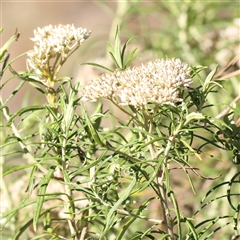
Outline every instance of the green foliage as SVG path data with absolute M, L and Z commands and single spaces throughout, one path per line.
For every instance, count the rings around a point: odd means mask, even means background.
M 112 58 L 118 70 L 123 70 L 129 67 L 130 62 L 135 58 L 136 58 L 134 55 L 137 49 L 136 48 L 132 51 L 130 53 L 126 60 L 124 57 L 126 57 L 125 51 L 128 43 L 134 39 L 134 37 L 131 38 L 126 42 L 125 43 L 121 51 L 121 40 L 118 26 L 116 32 L 115 36 L 114 47 L 109 43 L 108 42 L 108 47 L 110 55 Z
M 130 64 L 133 60 L 137 58 L 137 56 L 135 56 L 135 51 L 136 53 L 137 48 L 136 48 L 130 52 L 128 56 L 126 56 L 126 50 L 127 46 L 135 37 L 128 39 L 124 44 L 122 48 L 121 43 L 120 32 L 119 27 L 117 27 L 114 40 L 114 45 L 113 47 L 111 43 L 108 43 L 108 51 L 112 59 L 116 69 L 120 70 L 120 71 L 125 69 L 130 66 Z M 114 71 L 102 65 L 95 63 L 85 62 L 87 63 L 83 63 L 80 65 L 90 65 L 102 68 L 111 72 L 113 72 Z
M 237 99 L 233 104 L 209 101 L 220 95 L 224 88 L 225 83 L 217 77 L 219 65 L 209 68 L 200 65 L 205 65 L 199 52 L 195 53 L 195 44 L 200 40 L 195 36 L 189 35 L 189 32 L 203 31 L 204 23 L 211 18 L 209 7 L 212 3 L 200 4 L 183 1 L 174 4 L 169 2 L 156 2 L 143 9 L 141 2 L 129 3 L 128 7 L 124 6 L 126 13 L 138 14 L 142 17 L 161 8 L 176 18 L 177 26 L 169 38 L 176 42 L 171 53 L 179 54 L 181 45 L 183 54 L 193 65 L 191 75 L 194 82 L 193 87 L 187 89 L 179 89 L 179 95 L 184 100 L 175 106 L 150 103 L 139 109 L 129 106 L 122 106 L 112 102 L 120 113 L 113 111 L 103 101 L 89 106 L 81 101 L 82 83 L 75 84 L 70 77 L 59 78 L 51 88 L 34 77 L 38 76 L 32 72 L 18 73 L 10 66 L 15 59 L 11 60 L 7 52 L 11 44 L 20 36 L 16 33 L 0 50 L 0 60 L 3 64 L 1 78 L 7 70 L 13 76 L 3 82 L 1 90 L 7 87 L 13 80 L 20 82 L 6 99 L 1 99 L 2 138 L 1 143 L 1 166 L 3 170 L 2 189 L 5 201 L 1 219 L 3 239 L 103 239 L 127 240 L 132 239 L 156 239 L 187 240 L 231 238 L 236 239 L 240 238 L 239 222 L 240 142 Z M 108 52 L 118 70 L 123 71 L 134 63 L 136 48 L 127 54 L 127 46 L 135 37 L 129 38 L 122 47 L 119 26 L 114 34 L 114 44 L 108 43 Z M 30 104 L 11 114 L 9 102 L 18 94 L 26 83 L 38 90 L 39 94 L 44 95 L 47 100 L 45 104 Z M 155 54 L 160 48 L 164 56 L 167 52 L 168 42 L 159 43 L 162 37 L 157 34 L 153 40 L 147 36 L 152 36 L 151 28 L 139 41 Z M 223 105 L 228 106 L 227 111 L 216 115 L 215 110 L 219 112 Z M 111 69 L 100 64 L 86 63 L 111 71 Z M 206 9 L 206 15 L 199 14 Z M 127 31 L 123 21 L 122 28 Z M 19 197 L 14 200 L 13 193 Z M 210 64 L 213 59 L 205 61 Z M 225 6 L 221 3 L 220 9 Z M 110 124 L 113 117 L 114 123 Z

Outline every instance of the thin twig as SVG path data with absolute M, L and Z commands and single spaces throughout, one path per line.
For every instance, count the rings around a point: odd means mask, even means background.
M 225 109 L 215 117 L 215 118 L 219 119 L 228 114 L 231 109 L 232 108 L 228 107 Z M 236 103 L 239 101 L 240 101 L 240 95 L 238 95 L 230 104 L 231 107 Z
M 225 72 L 230 68 L 236 64 L 240 59 L 240 54 L 237 55 L 228 63 L 226 67 L 225 67 L 217 73 L 214 77 L 216 78 L 220 78 L 222 79 L 227 77 L 225 76 L 226 77 L 222 77 Z
M 219 80 L 223 80 L 227 79 L 240 75 L 240 70 L 237 70 L 235 71 L 222 76 Z

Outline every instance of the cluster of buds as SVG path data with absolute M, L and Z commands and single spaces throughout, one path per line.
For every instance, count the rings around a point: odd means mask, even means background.
M 123 71 L 116 71 L 112 73 L 103 74 L 98 80 L 91 80 L 83 89 L 82 96 L 82 101 L 95 101 L 100 98 L 106 99 L 112 101 L 117 101 L 119 105 L 128 106 L 126 105 L 133 106 L 138 109 L 141 109 L 149 103 L 155 103 L 159 105 L 169 104 L 173 105 L 182 100 L 179 96 L 179 87 L 186 88 L 192 83 L 190 76 L 191 68 L 179 59 L 172 58 L 166 60 L 162 59 L 158 59 L 153 62 L 148 62 L 138 67 L 129 68 Z
M 63 64 L 67 59 L 75 50 L 79 48 L 84 41 L 86 39 L 90 36 L 91 32 L 84 28 L 75 28 L 74 25 L 63 25 L 59 24 L 61 25 L 55 26 L 50 25 L 43 28 L 39 28 L 36 30 L 34 30 L 34 38 L 30 39 L 34 42 L 34 48 L 27 53 L 28 57 L 27 62 L 29 70 L 32 70 L 35 74 L 34 79 L 41 81 L 48 87 L 53 87 L 57 79 L 58 74 Z

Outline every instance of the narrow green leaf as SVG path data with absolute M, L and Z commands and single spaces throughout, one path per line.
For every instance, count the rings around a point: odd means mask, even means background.
M 118 66 L 122 69 L 123 69 L 123 67 L 121 59 L 121 46 L 120 31 L 118 25 L 117 27 L 115 36 L 114 49 L 114 59 L 115 57 L 117 64 L 118 62 Z
M 31 200 L 27 201 L 23 201 L 25 202 L 19 204 L 18 206 L 13 209 L 12 209 L 8 212 L 3 214 L 0 218 L 1 219 L 5 219 L 4 224 L 5 226 L 8 222 L 9 221 L 10 221 L 13 215 L 14 215 L 20 210 L 26 207 L 35 203 L 36 203 L 36 200 Z
M 54 240 L 57 238 L 53 237 L 55 238 L 50 238 L 50 237 L 52 234 L 51 235 L 48 233 L 44 234 L 41 234 L 34 237 L 29 240 L 36 240 L 41 239 L 39 240 L 44 239 Z
M 5 71 L 9 57 L 10 57 L 10 54 L 9 54 L 5 57 L 4 62 L 2 68 L 0 72 L 0 80 L 2 78 L 3 74 L 4 70 Z
M 34 83 L 34 81 L 29 81 L 29 84 L 32 86 L 41 93 L 44 94 L 45 94 L 45 91 L 39 87 L 39 86 Z M 39 82 L 37 81 L 36 81 L 37 83 Z
M 30 194 L 31 195 L 34 188 L 35 173 L 36 173 L 38 169 L 37 165 L 33 166 L 33 167 L 30 174 L 26 190 L 26 193 L 27 191 L 30 198 Z
M 33 228 L 35 232 L 37 229 L 37 224 L 40 217 L 41 216 L 42 206 L 43 205 L 45 196 L 43 195 L 47 192 L 46 191 L 48 184 L 49 183 L 54 172 L 56 167 L 51 167 L 46 175 L 42 180 L 40 183 L 39 195 L 40 195 L 37 200 L 36 205 L 36 210 L 34 214 L 33 221 Z
M 45 109 L 45 106 L 28 106 L 30 107 L 25 107 L 21 109 L 12 115 L 9 119 L 6 125 L 10 125 L 16 117 L 20 116 L 25 113 L 30 111 L 34 112 L 38 110 L 42 110 Z
M 158 240 L 167 240 L 169 238 L 169 234 L 165 234 L 161 236 Z
M 102 119 L 104 116 L 102 113 L 103 109 L 103 104 L 101 103 L 99 103 L 97 107 L 96 108 L 96 109 L 93 114 L 93 117 L 95 117 L 93 125 L 95 130 L 99 129 Z
M 44 83 L 44 82 L 37 80 L 31 77 L 37 77 L 40 75 L 36 74 L 35 74 L 27 72 L 19 73 L 14 70 L 9 63 L 8 67 L 11 73 L 17 78 L 26 82 L 26 81 L 29 82 L 34 82 L 42 85 L 45 86 Z M 26 54 L 25 53 L 23 54 L 22 54 L 16 58 L 17 60 L 17 58 L 22 56 Z M 11 63 L 14 62 L 15 59 L 11 61 Z
M 206 79 L 203 85 L 203 92 L 204 92 L 208 89 L 213 78 L 217 71 L 218 67 L 217 65 L 209 74 Z
M 16 167 L 14 167 L 7 171 L 3 173 L 2 177 L 3 175 L 3 177 L 18 171 L 25 169 L 30 168 L 36 165 L 36 163 L 31 163 L 33 164 L 20 165 Z
M 110 52 L 110 55 L 114 62 L 117 68 L 117 69 L 121 69 L 121 64 L 120 66 L 116 58 L 115 59 L 115 55 Z
M 179 208 L 177 200 L 174 193 L 172 189 L 171 188 L 170 194 L 172 201 L 174 205 L 176 215 L 177 219 L 177 223 L 178 235 L 179 239 L 182 239 L 182 233 L 181 220 Z
M 107 45 L 109 52 L 110 54 L 111 52 L 114 56 L 114 49 L 112 45 L 108 42 Z
M 82 173 L 86 172 L 91 168 L 95 166 L 99 163 L 102 162 L 104 163 L 103 158 L 103 156 L 104 158 L 108 150 L 106 149 L 105 149 L 98 158 L 97 160 L 93 161 L 85 166 L 81 168 L 79 168 L 76 172 L 75 170 L 74 175 L 78 176 L 79 175 Z M 107 157 L 106 160 L 109 160 Z
M 154 171 L 152 175 L 148 180 L 138 191 L 138 192 L 142 192 L 144 190 L 150 185 L 152 181 L 154 181 L 155 178 L 159 172 L 159 170 L 163 162 L 164 158 L 163 157 L 160 159 L 158 159 L 158 162 L 154 169 Z
M 136 213 L 132 214 L 133 213 L 129 213 L 133 215 L 133 217 L 123 225 L 116 239 L 117 240 L 121 240 L 124 235 L 125 232 L 129 229 L 130 229 L 131 224 L 138 218 L 141 218 L 141 214 L 146 208 L 149 203 L 154 199 L 156 198 L 154 197 L 147 199 L 144 203 L 140 205 Z
M 84 116 L 86 120 L 88 128 L 88 131 L 89 129 L 91 135 L 93 138 L 97 143 L 102 145 L 102 142 L 99 135 L 97 131 L 94 127 L 87 113 L 87 111 L 85 107 L 84 110 Z
M 135 53 L 137 49 L 136 47 L 133 51 L 131 51 L 126 61 L 125 65 L 126 69 L 130 64 L 131 61 L 137 58 L 137 56 L 134 56 Z
M 205 116 L 201 113 L 196 112 L 192 112 L 186 116 L 186 121 L 184 122 L 184 126 L 185 126 L 193 120 L 201 120 L 205 119 Z
M 12 36 L 0 49 L 0 62 L 4 61 L 4 55 L 11 45 L 16 39 L 16 35 Z
M 22 81 L 17 85 L 17 86 L 13 92 L 11 92 L 13 93 L 9 95 L 9 96 L 4 103 L 5 106 L 7 102 L 19 91 L 24 84 L 26 82 Z
M 33 219 L 31 219 L 23 225 L 22 226 L 18 231 L 14 237 L 13 240 L 17 240 L 20 239 L 21 235 L 25 232 L 27 228 L 31 226 L 33 222 Z M 42 216 L 48 212 L 52 209 L 56 208 L 54 207 L 56 206 L 49 208 L 43 211 L 40 216 Z
M 194 226 L 191 221 L 190 222 L 187 218 L 186 220 L 185 218 L 186 224 L 190 230 L 192 232 L 187 234 L 189 235 L 186 236 L 186 240 L 188 240 L 192 239 L 192 234 L 194 238 L 194 240 L 198 240 L 199 239 L 196 231 Z
M 0 145 L 0 148 L 3 149 L 3 148 L 13 144 L 18 143 L 19 139 L 18 138 L 12 141 L 7 141 L 5 138 L 5 143 L 6 141 L 8 142 L 2 145 Z
M 124 56 L 126 48 L 129 42 L 136 38 L 137 37 L 132 37 L 126 41 L 122 49 L 122 58 Z
M 45 107 L 51 114 L 56 122 L 60 122 L 62 119 L 63 118 L 59 118 L 49 105 L 45 105 Z
M 182 139 L 180 139 L 181 142 L 192 152 L 193 152 L 196 157 L 201 161 L 203 161 L 203 160 L 199 154 L 186 142 Z
M 240 200 L 240 192 L 239 194 L 240 188 L 240 171 L 238 172 L 230 179 L 228 183 L 227 194 L 227 198 L 228 202 L 231 207 L 235 212 L 239 212 L 240 202 L 237 200 Z M 231 194 L 231 192 L 234 184 L 235 182 L 238 186 L 238 189 L 237 198 L 235 198 L 235 207 L 234 205 L 234 201 L 233 194 Z
M 121 54 L 121 60 L 123 68 L 126 69 L 129 65 L 132 60 L 136 58 L 135 56 L 134 58 L 134 53 L 136 52 L 137 48 L 135 48 L 132 52 L 131 50 L 130 54 L 127 59 L 125 63 L 124 61 L 124 57 L 126 48 L 128 43 L 137 37 L 133 37 L 129 39 L 128 39 L 125 43 L 122 49 Z
M 138 179 L 134 178 L 127 188 L 121 195 L 118 201 L 116 202 L 108 213 L 106 219 L 106 224 L 104 230 L 101 235 L 100 238 L 101 239 L 112 226 L 114 222 L 115 215 L 114 214 L 121 204 L 131 195 L 132 191 L 135 186 L 137 182 L 137 180 Z
M 192 181 L 191 177 L 185 168 L 183 167 L 184 172 L 185 172 L 190 184 L 192 190 L 195 195 L 196 193 L 195 187 Z
M 104 69 L 108 71 L 112 72 L 114 71 L 102 65 L 96 63 L 86 62 L 87 63 L 82 63 L 78 65 L 89 65 L 98 67 Z
M 209 222 L 209 224 L 199 233 L 199 237 L 200 237 L 206 233 L 207 231 L 211 229 L 211 227 L 219 221 L 220 217 L 216 217 L 216 218 L 211 219 L 207 219 L 207 220 L 203 222 L 205 223 Z M 209 239 L 207 237 L 204 239 Z
M 10 76 L 12 77 L 8 78 L 4 83 L 3 80 L 1 81 L 0 90 L 2 90 L 8 82 L 15 78 L 14 76 Z M 3 72 L 0 71 L 0 80 L 1 78 L 1 77 L 3 73 Z

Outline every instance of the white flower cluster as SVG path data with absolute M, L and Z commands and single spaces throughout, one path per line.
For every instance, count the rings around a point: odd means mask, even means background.
M 95 101 L 100 98 L 104 98 L 112 101 L 115 98 L 120 99 L 119 104 L 124 106 L 129 105 L 133 106 L 136 108 L 141 108 L 149 103 L 154 103 L 162 105 L 167 104 L 174 105 L 178 102 L 183 100 L 178 97 L 178 90 L 180 87 L 187 88 L 192 81 L 190 75 L 191 68 L 185 63 L 178 59 L 173 58 L 165 60 L 163 59 L 158 59 L 153 62 L 149 62 L 138 67 L 129 68 L 123 71 L 116 71 L 111 74 L 103 74 L 99 79 L 90 81 L 83 89 L 83 94 L 82 101 Z
M 84 28 L 75 28 L 74 25 L 63 25 L 59 24 L 58 26 L 54 26 L 50 25 L 43 28 L 39 28 L 36 30 L 34 30 L 34 38 L 30 39 L 34 42 L 34 49 L 28 52 L 28 56 L 27 63 L 29 68 L 33 69 L 36 74 L 39 74 L 38 80 L 47 80 L 53 81 L 56 73 L 59 66 L 63 64 L 72 52 L 76 50 L 83 42 L 86 39 L 90 36 L 91 32 Z

